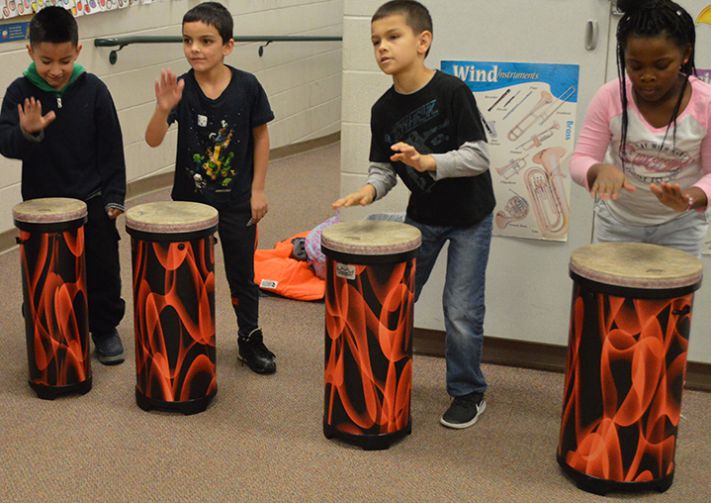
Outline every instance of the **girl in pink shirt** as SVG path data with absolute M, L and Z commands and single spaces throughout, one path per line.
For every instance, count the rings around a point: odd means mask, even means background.
M 617 29 L 618 80 L 605 84 L 595 95 L 588 110 L 571 162 L 571 177 L 595 196 L 594 241 L 639 241 L 671 246 L 699 256 L 708 225 L 705 211 L 711 194 L 711 138 L 708 133 L 711 120 L 711 87 L 695 77 L 694 56 L 695 34 L 694 20 L 684 9 L 670 0 L 620 0 L 617 7 L 624 12 Z

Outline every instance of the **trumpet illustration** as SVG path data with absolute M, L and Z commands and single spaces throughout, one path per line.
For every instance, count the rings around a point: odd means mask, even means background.
M 554 147 L 539 151 L 532 159 L 534 163 L 542 165 L 529 168 L 524 175 L 525 184 L 528 191 L 536 220 L 542 236 L 546 238 L 554 238 L 559 237 L 567 231 L 569 210 L 563 183 L 564 174 L 561 168 L 561 161 L 565 153 L 565 149 L 561 147 Z
M 524 198 L 515 193 L 513 194 L 515 195 L 508 200 L 503 210 L 497 211 L 495 218 L 496 226 L 502 229 L 506 227 L 511 222 L 521 220 L 527 216 L 529 211 L 529 204 Z
M 537 147 L 541 146 L 543 142 L 553 136 L 555 130 L 560 129 L 560 125 L 556 120 L 550 127 L 543 131 L 539 133 L 533 135 L 530 140 L 518 146 L 515 150 L 522 151 L 527 151 Z
M 511 159 L 508 164 L 499 168 L 496 168 L 496 170 L 503 178 L 507 180 L 516 174 L 517 174 L 527 165 L 525 158 L 522 157 L 517 159 Z
M 521 137 L 529 128 L 544 117 L 547 106 L 553 102 L 553 96 L 547 91 L 541 91 L 541 96 L 539 100 L 527 114 L 508 132 L 507 136 L 509 140 L 514 141 Z

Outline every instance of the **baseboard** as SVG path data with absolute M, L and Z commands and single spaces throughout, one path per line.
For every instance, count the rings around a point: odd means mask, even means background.
M 566 360 L 567 348 L 563 346 L 491 337 L 486 336 L 482 361 L 486 363 L 559 372 L 564 372 Z M 445 341 L 445 332 L 418 328 L 414 328 L 413 337 L 413 351 L 418 354 L 444 357 Z M 695 362 L 687 362 L 686 388 L 691 390 L 711 391 L 711 364 Z
M 158 190 L 171 186 L 173 179 L 173 171 L 170 171 L 132 181 L 127 184 L 127 189 L 126 200 L 128 200 Z M 310 140 L 272 149 L 270 152 L 270 160 L 275 160 L 318 148 L 331 144 L 340 140 L 340 131 L 325 136 Z M 13 228 L 0 233 L 0 253 L 8 250 L 16 246 L 16 241 L 17 231 Z

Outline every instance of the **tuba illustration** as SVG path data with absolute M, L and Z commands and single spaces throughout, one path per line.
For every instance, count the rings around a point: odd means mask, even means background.
M 539 151 L 532 159 L 534 163 L 542 165 L 529 168 L 524 175 L 525 184 L 530 196 L 530 202 L 541 234 L 546 238 L 554 238 L 559 237 L 567 231 L 569 210 L 563 183 L 564 174 L 561 168 L 561 161 L 565 153 L 565 149 L 561 147 L 553 147 Z

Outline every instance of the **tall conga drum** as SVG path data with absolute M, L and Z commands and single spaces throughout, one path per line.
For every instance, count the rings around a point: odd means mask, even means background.
M 694 292 L 701 286 L 702 266 L 698 259 L 681 251 L 655 245 L 635 243 L 602 243 L 575 249 L 570 261 L 570 276 L 574 280 L 562 417 L 557 456 L 560 467 L 584 490 L 599 494 L 611 491 L 666 490 L 672 483 L 675 466 L 675 452 L 686 366 Z
M 200 203 L 167 201 L 141 204 L 126 211 L 126 228 L 131 237 L 133 277 L 134 319 L 137 385 L 135 393 L 138 406 L 145 410 L 155 409 L 174 411 L 190 414 L 204 411 L 217 392 L 214 293 L 214 235 L 218 221 L 218 210 Z
M 83 201 L 67 198 L 42 198 L 22 202 L 13 208 L 14 224 L 18 227 L 23 287 L 23 302 L 29 371 L 29 384 L 40 398 L 53 400 L 56 396 L 71 393 L 85 394 L 93 387 L 90 361 L 85 253 L 84 248 L 84 225 L 87 219 L 87 206 Z
M 410 402 L 412 381 L 412 336 L 416 257 L 421 241 L 420 231 L 411 225 L 387 221 L 361 221 L 331 225 L 322 232 L 321 243 L 327 262 L 325 329 L 325 402 L 323 429 L 326 438 L 337 437 L 368 450 L 388 448 L 393 441 L 411 432 Z

